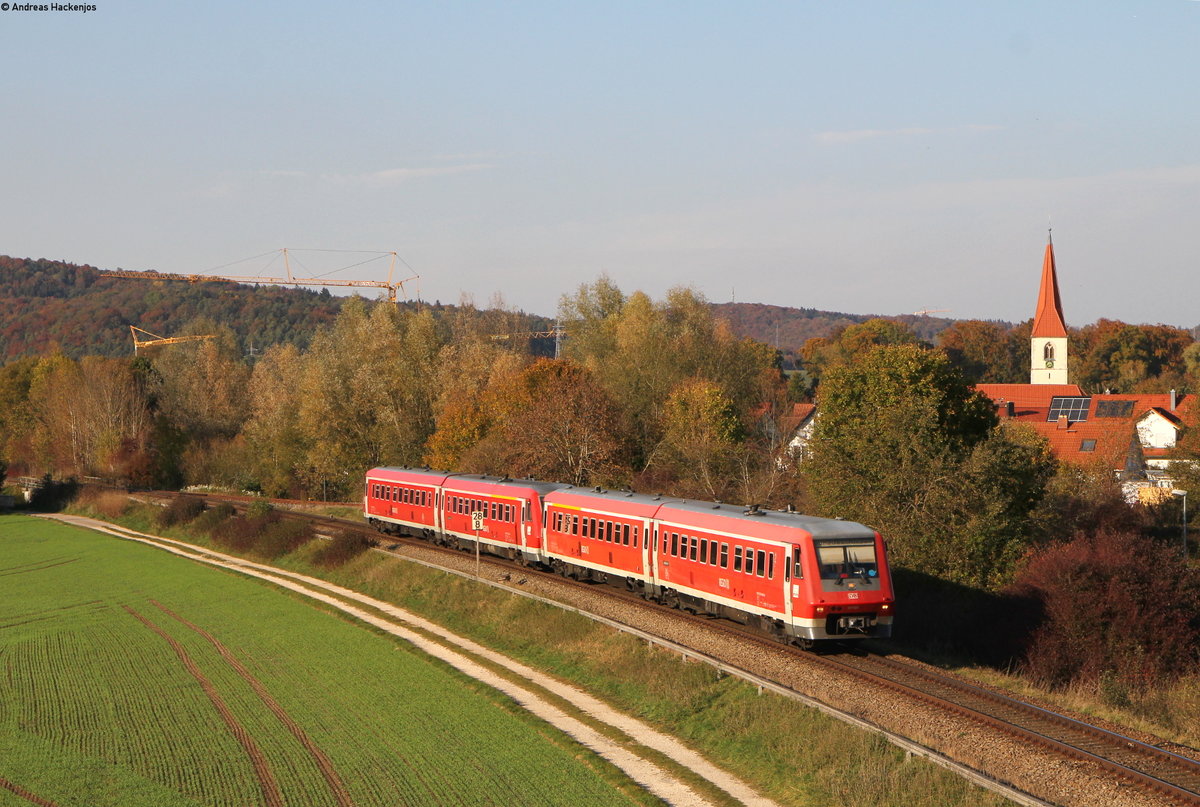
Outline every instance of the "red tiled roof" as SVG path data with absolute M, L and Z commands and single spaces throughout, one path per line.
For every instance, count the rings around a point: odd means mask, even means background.
M 1052 242 L 1046 246 L 1039 296 L 1031 336 L 1033 338 L 1065 338 L 1067 335 L 1058 288 Z
M 1120 468 L 1135 431 L 1137 422 L 1152 411 L 1179 425 L 1191 422 L 1197 413 L 1196 396 L 1176 394 L 1176 408 L 1171 410 L 1171 394 L 1099 394 L 1088 396 L 1076 385 L 979 384 L 976 389 L 992 398 L 1000 408 L 1008 401 L 1014 402 L 1014 414 L 1010 419 L 1025 423 L 1047 438 L 1055 455 L 1061 459 L 1078 463 L 1101 462 Z M 1048 419 L 1052 397 L 1091 397 L 1087 420 L 1067 424 L 1065 428 Z M 1132 402 L 1128 415 L 1096 417 L 1097 405 L 1109 401 Z M 1166 452 L 1144 448 L 1145 456 L 1157 456 Z M 1095 441 L 1091 450 L 1083 451 L 1084 441 Z
M 1077 384 L 978 384 L 974 388 L 989 397 L 1000 406 L 1012 401 L 1014 405 L 1014 418 L 1025 419 L 1040 414 L 1042 421 L 1048 415 L 1052 397 L 1080 397 L 1086 395 Z

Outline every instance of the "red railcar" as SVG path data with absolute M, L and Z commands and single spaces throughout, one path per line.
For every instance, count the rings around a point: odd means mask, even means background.
M 779 637 L 807 645 L 818 640 L 890 636 L 894 601 L 884 542 L 876 531 L 857 523 L 811 517 L 788 511 L 775 511 L 557 484 L 379 467 L 368 472 L 364 508 L 369 521 L 385 532 L 405 532 L 469 549 L 478 539 L 481 550 L 545 566 L 575 578 L 623 585 L 661 602 L 754 625 Z M 474 514 L 481 514 L 480 528 L 475 530 Z

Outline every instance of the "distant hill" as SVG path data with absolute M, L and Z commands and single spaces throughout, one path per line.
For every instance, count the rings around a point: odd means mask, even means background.
M 67 355 L 128 355 L 132 349 L 129 324 L 163 336 L 176 335 L 193 318 L 204 315 L 234 330 L 244 350 L 260 351 L 274 344 L 289 342 L 305 347 L 317 328 L 333 321 L 347 298 L 320 291 L 292 287 L 122 279 L 107 276 L 94 267 L 48 260 L 0 256 L 0 364 L 27 355 L 45 354 L 56 342 Z M 736 334 L 778 346 L 786 354 L 795 355 L 809 338 L 830 336 L 836 329 L 871 319 L 872 315 L 840 313 L 753 303 L 722 303 L 712 305 L 717 316 L 727 320 Z M 903 315 L 884 317 L 908 324 L 920 337 L 931 341 L 954 320 L 938 317 Z M 550 328 L 551 318 L 517 313 L 501 329 L 540 331 Z M 553 340 L 535 339 L 532 347 L 537 353 L 553 355 Z M 448 320 L 456 306 L 431 305 L 439 319 Z
M 132 350 L 129 324 L 165 336 L 174 335 L 193 318 L 204 315 L 233 329 L 246 348 L 252 343 L 256 350 L 280 342 L 307 344 L 317 326 L 333 321 L 344 300 L 325 293 L 284 287 L 254 287 L 237 284 L 131 280 L 106 277 L 93 266 L 0 256 L 0 360 L 7 361 L 26 355 L 45 353 L 56 342 L 67 355 L 128 355 Z
M 798 353 L 806 340 L 816 337 L 827 337 L 839 328 L 863 322 L 876 317 L 904 323 L 922 339 L 933 342 L 939 332 L 950 326 L 955 320 L 941 317 L 907 315 L 870 315 L 830 312 L 804 308 L 793 308 L 757 303 L 721 303 L 712 305 L 716 315 L 727 320 L 734 332 L 740 336 L 752 338 L 777 347 L 786 353 Z
M 0 364 L 23 356 L 45 354 L 56 343 L 66 355 L 76 358 L 86 355 L 125 356 L 132 352 L 130 325 L 164 336 L 174 336 L 196 316 L 206 316 L 234 331 L 244 351 L 258 353 L 274 344 L 291 342 L 305 348 L 318 327 L 333 322 L 347 298 L 303 288 L 214 282 L 193 284 L 180 280 L 121 279 L 106 275 L 95 267 L 40 259 L 28 259 L 0 256 Z M 517 313 L 494 318 L 483 327 L 516 332 L 547 330 L 552 319 Z M 448 322 L 458 308 L 438 303 L 428 306 L 441 321 Z M 553 355 L 553 340 L 536 339 L 530 347 L 537 353 Z

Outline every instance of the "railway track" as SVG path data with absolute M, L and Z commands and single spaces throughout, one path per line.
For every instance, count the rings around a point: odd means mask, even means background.
M 582 582 L 521 566 L 512 561 L 485 555 L 485 562 L 491 569 L 504 569 L 501 576 L 546 577 L 570 589 L 619 600 L 633 613 L 647 611 L 734 637 L 739 642 L 754 646 L 759 653 L 786 654 L 791 663 L 818 666 L 882 689 L 911 701 L 967 720 L 1049 754 L 1093 766 L 1136 790 L 1185 807 L 1200 807 L 1200 762 L 1143 742 L 964 681 L 952 676 L 854 647 L 830 654 L 801 651 L 732 623 L 651 604 L 634 593 L 594 583 Z M 439 547 L 420 539 L 388 536 L 381 539 L 386 551 L 410 546 L 444 558 L 450 567 L 462 567 L 466 556 L 461 550 Z M 381 536 L 370 527 L 349 520 L 282 510 L 289 517 L 304 518 L 330 528 L 360 531 L 377 539 Z M 702 648 L 696 648 L 693 655 L 728 667 L 731 661 L 708 656 Z M 986 776 L 1005 783 L 1004 772 L 984 772 Z M 155 494 L 155 498 L 169 498 L 169 494 Z M 246 502 L 234 500 L 235 508 Z

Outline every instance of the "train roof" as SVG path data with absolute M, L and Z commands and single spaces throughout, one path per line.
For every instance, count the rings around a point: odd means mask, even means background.
M 565 487 L 560 483 L 554 483 L 529 479 L 513 479 L 495 476 L 455 473 L 424 468 L 392 467 L 377 467 L 368 471 L 366 475 L 372 478 L 398 482 L 403 481 L 412 483 L 456 487 L 476 492 L 484 492 L 483 485 L 502 486 L 515 490 L 531 490 L 543 496 L 550 492 Z
M 756 506 L 740 506 L 731 504 L 680 499 L 664 502 L 657 518 L 670 521 L 672 512 L 687 514 L 693 519 L 699 516 L 706 518 L 732 519 L 775 528 L 803 530 L 819 539 L 874 538 L 876 530 L 860 523 L 819 517 L 796 512 L 770 510 Z
M 771 532 L 785 541 L 788 530 L 802 530 L 815 538 L 830 539 L 874 538 L 875 530 L 859 523 L 818 517 L 795 512 L 768 510 L 764 508 L 651 495 L 622 490 L 563 487 L 547 497 L 547 503 L 581 504 L 619 514 L 711 526 L 727 519 L 738 521 L 737 527 L 726 523 L 723 529 L 740 533 L 750 524 L 761 527 L 754 532 Z
M 456 486 L 473 490 L 480 489 L 484 486 L 501 486 L 515 490 L 531 490 L 543 496 L 563 488 L 564 484 L 560 483 L 542 481 L 531 478 L 520 478 L 514 479 L 506 477 L 470 474 L 449 474 L 443 484 L 448 487 Z

